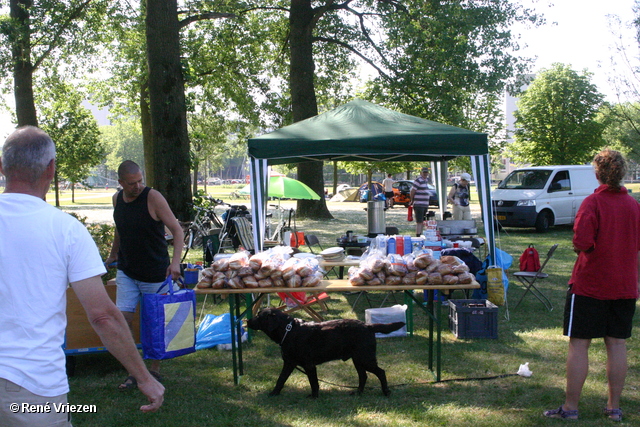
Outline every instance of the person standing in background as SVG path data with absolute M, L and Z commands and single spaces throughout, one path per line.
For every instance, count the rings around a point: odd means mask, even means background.
M 72 287 L 87 314 L 88 319 L 107 349 L 131 374 L 150 403 L 139 408 L 144 412 L 154 411 L 161 407 L 164 397 L 164 388 L 147 370 L 124 318 L 107 294 L 101 276 L 106 272 L 96 245 L 86 228 L 78 220 L 47 203 L 45 198 L 55 173 L 55 146 L 48 134 L 33 125 L 17 128 L 7 139 L 2 150 L 0 172 L 6 176 L 6 187 L 0 198 L 0 335 L 0 426 L 71 426 L 70 413 L 54 408 L 66 408 L 69 387 L 63 346 L 67 321 L 65 309 L 68 286 Z M 53 408 L 49 411 L 10 410 L 24 404 Z
M 626 161 L 619 152 L 607 149 L 594 156 L 595 175 L 601 185 L 583 201 L 576 216 L 573 241 L 574 251 L 578 254 L 569 283 L 564 314 L 564 334 L 570 338 L 566 366 L 566 381 L 565 402 L 559 408 L 543 412 L 545 417 L 567 419 L 578 419 L 578 405 L 582 389 L 589 370 L 588 351 L 593 338 L 603 338 L 607 353 L 607 363 L 608 399 L 603 411 L 605 416 L 614 421 L 621 421 L 623 414 L 620 408 L 620 400 L 627 372 L 626 339 L 631 337 L 632 323 L 639 294 L 640 234 L 640 205 L 621 184 L 627 170 Z
M 393 207 L 393 195 L 394 197 L 393 187 L 394 181 L 391 174 L 387 174 L 387 177 L 383 180 L 382 184 L 384 188 L 385 195 L 386 201 L 386 205 L 389 209 Z
M 135 162 L 126 160 L 118 168 L 118 180 L 122 189 L 113 195 L 114 219 L 116 226 L 115 235 L 110 255 L 106 262 L 107 266 L 117 261 L 117 272 L 116 276 L 117 292 L 116 304 L 131 327 L 138 301 L 143 293 L 157 293 L 167 277 L 171 276 L 175 281 L 181 276 L 180 261 L 184 237 L 183 230 L 162 194 L 155 190 L 145 186 L 141 170 Z M 168 229 L 174 241 L 173 258 L 169 259 L 165 234 L 165 225 Z M 124 390 L 136 387 L 136 378 L 130 374 L 118 388 Z M 160 360 L 151 360 L 150 373 L 160 380 Z
M 453 220 L 471 220 L 472 218 L 469 204 L 470 198 L 470 182 L 471 176 L 467 173 L 462 173 L 459 182 L 453 185 L 448 195 L 448 200 L 453 206 Z
M 412 206 L 414 210 L 413 214 L 416 222 L 416 236 L 420 237 L 422 234 L 424 223 L 429 206 L 429 201 L 431 196 L 431 192 L 428 187 L 428 178 L 429 168 L 423 167 L 420 174 L 414 181 L 410 193 L 410 206 Z

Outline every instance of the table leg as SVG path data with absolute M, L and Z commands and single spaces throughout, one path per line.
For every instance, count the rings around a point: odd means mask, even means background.
M 409 297 L 418 304 L 419 307 L 428 315 L 429 321 L 428 358 L 428 365 L 429 369 L 434 375 L 435 381 L 439 382 L 441 378 L 441 324 L 439 316 L 440 312 L 440 307 L 436 308 L 436 304 L 434 304 L 434 290 L 426 290 L 427 294 L 427 306 L 425 307 L 422 302 L 416 298 L 412 291 L 405 290 L 405 295 Z M 434 371 L 434 342 L 436 346 L 435 357 L 435 374 Z
M 236 311 L 235 324 L 236 340 L 238 352 L 238 372 L 239 376 L 244 375 L 243 368 L 242 342 L 242 315 L 240 311 L 240 294 L 235 294 L 236 298 Z M 251 307 L 250 302 L 246 307 Z M 251 312 L 250 308 L 246 312 Z
M 235 333 L 235 305 L 236 295 L 234 294 L 228 296 L 229 304 L 230 323 L 231 335 L 232 357 L 233 374 L 234 380 L 234 384 L 239 384 L 238 368 L 237 351 L 237 345 Z

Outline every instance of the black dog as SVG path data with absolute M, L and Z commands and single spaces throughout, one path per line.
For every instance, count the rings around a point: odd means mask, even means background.
M 360 320 L 342 319 L 316 323 L 302 321 L 273 308 L 263 310 L 254 318 L 248 320 L 247 324 L 249 328 L 263 331 L 267 336 L 280 345 L 284 364 L 275 387 L 270 395 L 279 395 L 286 381 L 295 368 L 299 366 L 305 371 L 311 386 L 311 397 L 317 398 L 319 389 L 316 366 L 328 361 L 341 359 L 345 361 L 352 357 L 359 378 L 358 394 L 363 392 L 367 378 L 367 371 L 376 375 L 380 381 L 384 395 L 390 394 L 384 370 L 378 366 L 376 356 L 376 343 L 375 332 L 390 333 L 404 326 L 403 322 L 387 324 L 366 324 Z

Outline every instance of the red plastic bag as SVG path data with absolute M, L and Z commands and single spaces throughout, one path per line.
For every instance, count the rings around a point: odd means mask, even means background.
M 413 222 L 413 208 L 412 206 L 408 206 L 407 217 L 407 221 L 411 222 L 412 220 Z
M 523 252 L 520 258 L 520 271 L 537 272 L 540 268 L 540 261 L 538 252 L 535 248 L 533 244 L 530 244 L 528 248 Z

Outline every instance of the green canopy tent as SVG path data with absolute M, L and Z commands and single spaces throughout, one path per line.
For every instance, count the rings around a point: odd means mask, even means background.
M 431 162 L 440 201 L 440 209 L 442 214 L 446 206 L 446 161 L 461 156 L 470 156 L 477 190 L 482 209 L 482 215 L 490 257 L 495 260 L 495 244 L 492 223 L 493 216 L 490 195 L 488 139 L 486 134 L 472 131 L 415 117 L 390 110 L 363 100 L 357 99 L 332 110 L 249 140 L 248 151 L 251 162 L 251 195 L 254 224 L 255 248 L 262 248 L 267 189 L 267 170 L 269 165 L 316 161 L 418 161 Z

